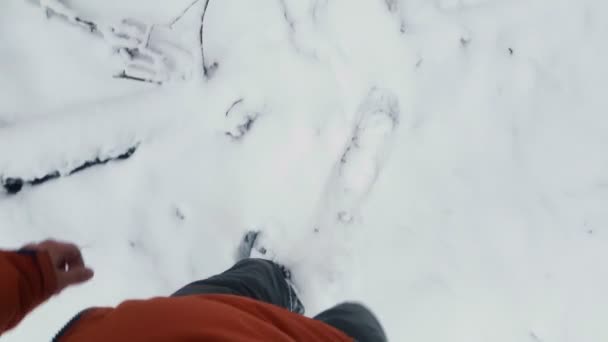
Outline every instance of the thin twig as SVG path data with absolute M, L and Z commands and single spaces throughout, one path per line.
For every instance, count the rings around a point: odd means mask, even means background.
M 195 0 L 187 7 L 177 16 L 168 24 L 169 28 L 173 28 L 173 25 L 183 17 L 194 5 L 200 1 L 201 0 Z
M 97 24 L 94 23 L 94 22 L 80 18 L 80 17 L 77 16 L 73 18 L 77 23 L 81 23 L 83 25 L 87 26 L 88 28 L 91 33 L 95 33 L 99 31 L 98 28 Z
M 228 117 L 233 108 L 244 101 L 244 99 L 242 98 L 240 98 L 238 99 L 232 103 L 232 104 L 228 109 L 225 114 L 226 117 Z
M 207 78 L 208 76 L 209 70 L 205 61 L 204 48 L 204 21 L 207 10 L 210 0 L 206 0 L 205 3 L 201 17 L 201 21 L 199 35 L 199 41 L 200 45 L 203 70 L 204 77 Z
M 162 85 L 162 82 L 140 77 L 132 76 L 125 73 L 127 72 L 123 70 L 122 72 L 118 74 L 113 76 L 113 78 L 130 80 L 143 82 L 155 84 Z

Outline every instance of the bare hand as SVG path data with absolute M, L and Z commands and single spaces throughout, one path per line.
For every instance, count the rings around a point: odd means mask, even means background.
M 76 245 L 69 243 L 61 242 L 53 240 L 47 240 L 37 244 L 30 244 L 24 247 L 24 249 L 39 251 L 45 251 L 49 253 L 57 281 L 58 287 L 56 293 L 60 292 L 69 286 L 79 284 L 87 281 L 92 278 L 94 274 L 93 270 L 85 266 L 80 250 Z

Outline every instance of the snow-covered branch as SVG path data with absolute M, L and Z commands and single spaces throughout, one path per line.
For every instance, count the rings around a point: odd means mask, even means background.
M 161 25 L 147 24 L 135 19 L 127 18 L 115 24 L 106 24 L 98 20 L 84 17 L 65 5 L 61 0 L 40 0 L 39 4 L 46 14 L 47 18 L 56 17 L 83 28 L 104 40 L 123 61 L 125 67 L 112 76 L 115 78 L 159 84 L 172 80 L 186 80 L 192 75 L 193 55 L 189 50 L 174 42 L 179 40 L 173 30 L 173 25 L 180 20 L 187 11 L 200 0 L 195 1 L 189 6 L 168 25 Z
M 29 185 L 33 186 L 45 183 L 51 180 L 66 176 L 72 175 L 94 166 L 106 164 L 111 161 L 116 161 L 128 159 L 135 153 L 139 145 L 140 144 L 135 144 L 119 154 L 105 157 L 98 156 L 92 159 L 84 161 L 84 162 L 68 172 L 64 174 L 57 170 L 48 173 L 41 177 L 29 179 L 25 179 L 18 177 L 5 177 L 0 178 L 0 183 L 7 193 L 12 194 L 19 193 L 25 185 Z
M 91 21 L 83 18 L 59 0 L 40 0 L 40 6 L 43 10 L 48 18 L 53 16 L 57 16 L 71 23 L 82 27 L 86 29 L 92 33 L 99 33 L 98 25 Z

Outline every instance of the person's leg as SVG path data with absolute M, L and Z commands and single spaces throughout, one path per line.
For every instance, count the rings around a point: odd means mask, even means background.
M 313 318 L 334 327 L 345 333 L 358 342 L 386 342 L 387 340 L 385 333 L 380 323 L 370 310 L 360 304 L 354 303 L 343 303 L 321 313 Z
M 220 274 L 204 280 L 197 281 L 187 285 L 176 292 L 172 295 L 173 297 L 182 296 L 208 294 L 229 294 L 247 297 L 282 307 L 294 312 L 299 312 L 300 308 L 298 306 L 299 299 L 285 278 L 286 276 L 282 267 L 271 261 L 260 259 L 243 259 L 228 270 Z

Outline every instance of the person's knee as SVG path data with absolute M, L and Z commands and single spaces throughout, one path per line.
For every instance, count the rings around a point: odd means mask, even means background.
M 253 258 L 249 258 L 240 261 L 231 268 L 228 272 L 235 274 L 243 274 L 246 279 L 254 278 L 258 280 L 269 280 L 281 284 L 284 282 L 284 276 L 279 265 L 269 260 Z
M 241 260 L 235 264 L 232 268 L 232 270 L 243 270 L 245 269 L 258 274 L 274 275 L 277 271 L 278 266 L 271 261 L 263 259 L 255 258 L 249 258 Z
M 247 258 L 239 261 L 234 265 L 237 266 L 246 266 L 261 267 L 270 268 L 275 264 L 271 261 L 265 259 L 255 258 Z
M 381 324 L 374 314 L 367 307 L 360 303 L 352 302 L 344 302 L 320 314 L 316 318 L 341 330 L 360 341 L 386 341 L 386 336 Z
M 336 313 L 342 315 L 363 317 L 368 318 L 373 318 L 375 321 L 375 317 L 373 314 L 370 309 L 369 309 L 364 305 L 360 303 L 356 302 L 345 302 L 335 306 L 332 310 Z
M 338 305 L 335 307 L 341 310 L 353 312 L 368 312 L 370 311 L 367 307 L 360 303 L 356 302 L 344 302 Z

